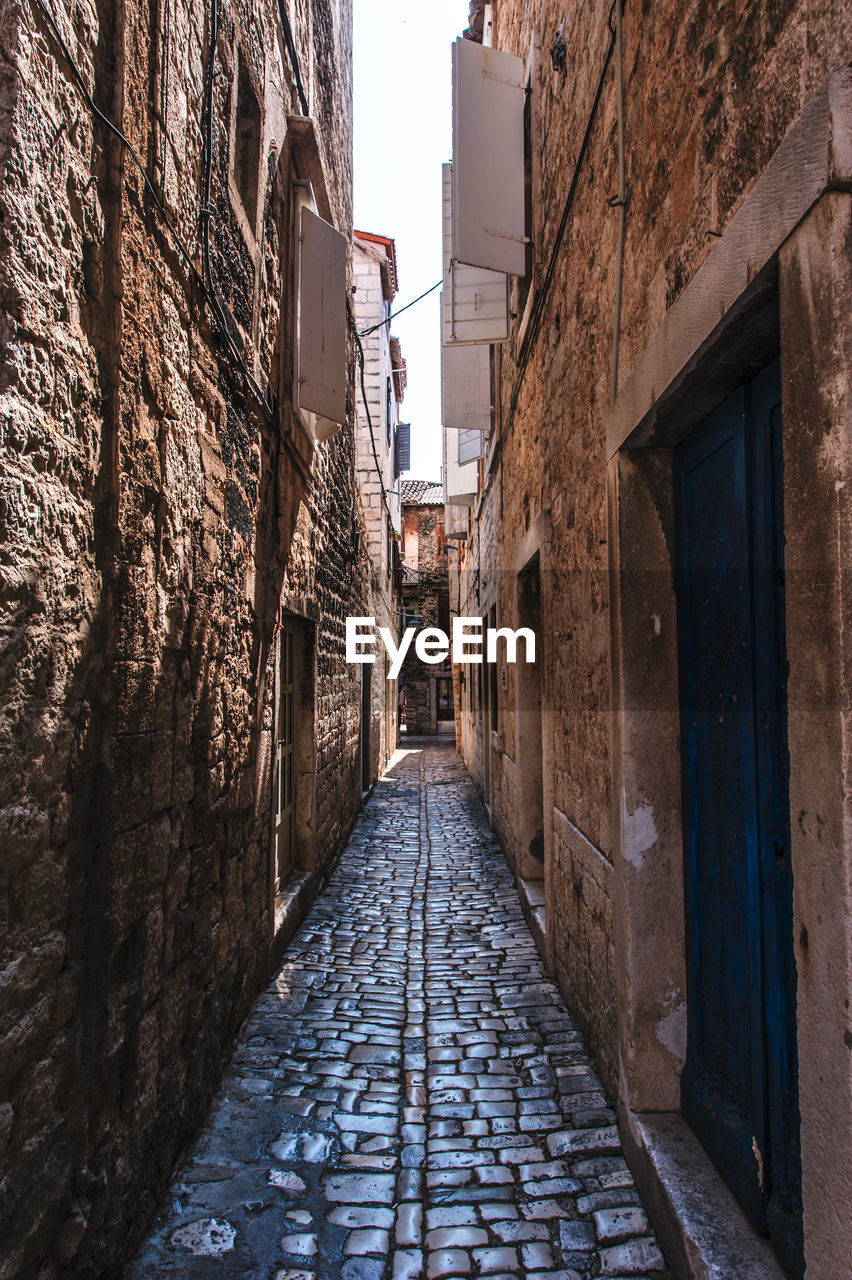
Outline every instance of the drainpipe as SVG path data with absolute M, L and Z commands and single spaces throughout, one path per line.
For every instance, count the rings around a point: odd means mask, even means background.
M 618 194 L 608 202 L 619 210 L 619 221 L 616 266 L 611 383 L 611 401 L 615 400 L 618 388 L 619 357 L 626 212 L 626 183 L 624 129 L 624 89 L 622 23 L 622 0 L 615 0 L 615 39 L 618 143 Z

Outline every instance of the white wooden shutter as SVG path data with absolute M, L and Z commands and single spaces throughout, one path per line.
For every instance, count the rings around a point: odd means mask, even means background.
M 453 44 L 453 255 L 456 260 L 472 266 L 523 276 L 526 268 L 525 240 L 524 65 L 521 58 L 460 38 Z
M 441 352 L 441 389 L 442 395 L 441 418 L 444 428 L 491 430 L 491 383 L 490 346 L 455 346 L 443 346 Z
M 456 432 L 458 441 L 457 452 L 457 459 L 460 467 L 483 456 L 483 432 L 479 430 L 460 430 Z
M 299 209 L 298 224 L 297 322 L 296 405 L 306 415 L 316 415 L 315 420 L 306 422 L 316 439 L 321 440 L 334 433 L 346 419 L 346 238 L 303 203 Z
M 458 507 L 448 503 L 445 507 L 445 537 L 449 538 L 453 535 L 460 534 L 466 537 L 468 533 L 468 522 L 467 513 L 464 508 Z
M 497 343 L 507 341 L 510 333 L 509 278 L 505 273 L 489 271 L 465 265 L 454 260 L 452 238 L 452 164 L 446 164 L 442 166 L 443 190 L 443 261 L 442 340 L 445 344 Z
M 478 462 L 474 460 L 460 467 L 458 460 L 456 438 L 458 433 L 454 431 L 444 431 L 444 503 L 464 507 L 472 507 L 476 499 L 478 488 Z

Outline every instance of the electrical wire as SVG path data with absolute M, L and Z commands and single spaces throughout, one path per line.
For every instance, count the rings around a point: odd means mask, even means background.
M 377 330 L 390 323 L 400 315 L 418 303 L 437 289 L 442 285 L 443 281 L 440 280 L 416 298 L 390 315 L 385 319 L 366 329 L 360 332 L 359 337 L 367 337 Z
M 356 328 L 349 301 L 347 298 L 347 315 L 355 342 L 358 361 L 360 369 L 360 383 L 363 402 L 369 430 L 370 439 L 376 470 L 379 477 L 382 501 L 391 524 L 394 524 L 384 487 L 384 477 L 376 449 L 372 419 L 369 406 L 365 377 L 365 359 L 361 336 Z

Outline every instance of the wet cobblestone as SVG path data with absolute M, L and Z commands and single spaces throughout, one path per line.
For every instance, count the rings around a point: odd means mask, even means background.
M 396 757 L 359 819 L 342 859 L 248 1022 L 205 1128 L 172 1186 L 168 1208 L 130 1270 L 127 1279 L 235 1277 L 257 1280 L 452 1280 L 456 1277 L 627 1278 L 668 1276 L 620 1149 L 615 1121 L 573 1021 L 544 971 L 521 913 L 514 884 L 453 744 L 432 741 L 410 742 Z

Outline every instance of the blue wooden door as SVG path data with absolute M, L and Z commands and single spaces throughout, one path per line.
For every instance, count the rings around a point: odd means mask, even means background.
M 780 368 L 777 361 L 719 408 L 675 453 L 688 1004 L 688 1052 L 681 1083 L 683 1111 L 756 1228 L 768 1234 L 790 1275 L 803 1275 L 793 938 L 786 729 Z

